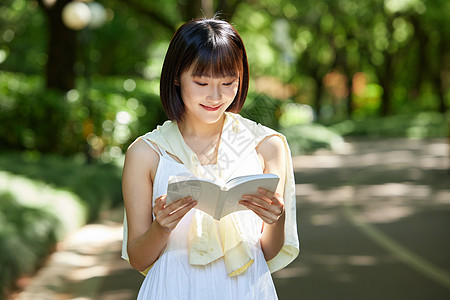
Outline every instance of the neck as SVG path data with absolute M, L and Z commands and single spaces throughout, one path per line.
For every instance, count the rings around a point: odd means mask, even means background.
M 221 133 L 224 123 L 226 115 L 224 113 L 217 122 L 210 123 L 199 122 L 186 117 L 183 121 L 178 123 L 178 125 L 180 132 L 184 138 L 188 137 L 204 139 L 208 139 L 216 136 Z

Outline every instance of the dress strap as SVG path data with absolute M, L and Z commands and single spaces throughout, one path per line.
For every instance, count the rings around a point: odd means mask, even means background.
M 141 138 L 141 140 L 143 140 L 145 142 L 154 150 L 161 156 L 165 156 L 168 155 L 166 151 L 162 148 L 155 144 L 151 142 L 147 139 L 145 138 Z
M 153 143 L 149 140 L 145 138 L 140 138 L 144 141 L 154 150 L 162 157 L 169 159 L 169 160 L 178 164 L 182 164 L 182 163 L 174 159 L 168 152 L 158 145 Z

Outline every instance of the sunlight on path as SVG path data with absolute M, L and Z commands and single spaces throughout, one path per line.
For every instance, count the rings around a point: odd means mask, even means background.
M 120 223 L 111 223 L 107 224 L 90 224 L 83 227 L 68 237 L 58 245 L 58 251 L 52 254 L 44 267 L 39 271 L 32 284 L 25 289 L 15 300 L 34 300 L 75 299 L 79 300 L 98 299 L 96 294 L 102 282 L 102 278 L 110 273 L 111 265 L 110 267 L 111 256 L 115 256 L 120 249 L 122 237 L 122 228 Z

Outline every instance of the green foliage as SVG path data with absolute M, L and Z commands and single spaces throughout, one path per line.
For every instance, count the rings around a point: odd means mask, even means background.
M 90 221 L 95 220 L 101 210 L 114 206 L 122 202 L 121 189 L 121 168 L 113 164 L 100 164 L 96 163 L 90 164 L 86 164 L 85 159 L 80 155 L 72 157 L 65 157 L 57 155 L 43 155 L 36 151 L 19 153 L 2 153 L 0 156 L 0 169 L 14 174 L 18 174 L 39 182 L 43 182 L 53 187 L 57 187 L 75 195 L 79 198 L 82 204 L 87 210 L 85 217 Z
M 446 0 L 394 1 L 370 0 L 366 1 L 346 0 L 327 1 L 323 0 L 268 0 L 264 1 L 213 1 L 213 10 L 222 9 L 224 18 L 232 22 L 243 37 L 247 50 L 252 77 L 271 75 L 280 78 L 283 82 L 296 84 L 299 92 L 291 98 L 297 102 L 313 106 L 317 116 L 333 120 L 342 119 L 351 113 L 353 117 L 377 116 L 386 105 L 386 113 L 420 112 L 423 108 L 443 111 L 449 105 L 449 86 L 445 76 L 449 68 L 448 61 L 450 24 L 446 12 L 450 7 Z M 108 11 L 108 21 L 101 29 L 78 31 L 78 60 L 74 68 L 79 76 L 87 74 L 105 76 L 157 78 L 165 51 L 175 28 L 183 21 L 193 18 L 186 13 L 200 14 L 200 4 L 194 0 L 174 1 L 129 1 L 106 0 L 101 2 Z M 47 17 L 36 1 L 8 0 L 0 6 L 0 67 L 5 70 L 30 74 L 44 74 L 47 57 Z M 324 78 L 332 72 L 342 74 L 346 80 L 339 83 L 339 87 L 347 92 L 337 93 Z M 364 97 L 354 94 L 351 83 L 357 73 L 364 73 L 369 78 L 360 92 Z M 21 143 L 40 143 L 29 130 L 13 138 Z M 52 97 L 42 90 L 31 95 L 39 99 Z M 71 135 L 73 130 L 82 130 L 78 124 L 66 129 L 64 135 Z M 364 94 L 370 94 L 374 86 L 381 90 L 366 101 Z M 348 111 L 350 99 L 356 99 L 357 105 L 352 113 Z M 223 11 L 224 6 L 233 10 Z M 44 100 L 49 106 L 52 101 Z M 77 85 L 78 90 L 85 87 Z
M 237 24 L 246 44 L 253 73 L 257 76 L 270 74 L 290 83 L 306 80 L 307 86 L 298 90 L 298 94 L 294 97 L 297 102 L 312 105 L 320 120 L 343 119 L 350 115 L 357 117 L 376 116 L 383 114 L 400 114 L 406 111 L 417 113 L 425 108 L 443 112 L 450 106 L 449 86 L 443 75 L 450 69 L 447 58 L 450 48 L 446 38 L 450 31 L 450 24 L 444 11 L 450 7 L 448 1 L 382 1 L 378 0 L 360 1 L 348 0 L 326 1 L 306 1 L 279 0 L 257 2 L 243 1 L 235 15 L 233 21 Z M 354 74 L 364 74 L 368 80 L 357 85 L 355 90 Z M 341 74 L 343 80 L 335 81 L 326 78 L 331 73 Z M 289 24 L 281 29 L 278 24 Z M 356 107 L 349 101 L 356 100 Z M 245 21 L 252 18 L 252 22 Z
M 31 207 L 22 206 L 14 196 L 8 193 L 2 192 L 0 195 L 0 264 L 2 267 L 0 270 L 0 295 L 2 288 L 12 285 L 15 278 L 22 274 L 29 273 L 35 270 L 43 259 L 54 245 L 56 241 L 56 234 L 55 230 L 59 225 L 58 220 L 52 215 L 46 211 Z
M 290 148 L 293 155 L 309 153 L 319 149 L 327 149 L 337 151 L 344 145 L 344 140 L 339 134 L 322 125 L 314 123 L 307 124 L 302 124 L 294 125 L 281 129 L 281 131 L 286 137 L 289 143 Z
M 331 129 L 344 136 L 358 136 L 381 137 L 402 137 L 419 138 L 442 137 L 448 136 L 450 128 L 450 115 L 446 116 L 436 112 L 424 112 L 413 115 L 403 115 L 379 118 L 368 118 L 360 120 L 347 120 L 330 126 Z
M 0 118 L 3 124 L 0 130 L 1 139 L 0 144 L 2 148 L 19 147 L 27 149 L 38 149 L 44 152 L 49 152 L 57 149 L 64 153 L 66 148 L 63 132 L 68 129 L 66 123 L 69 119 L 71 107 L 61 100 L 62 95 L 52 91 L 47 91 L 40 88 L 42 81 L 36 76 L 26 76 L 17 74 L 0 72 L 0 90 L 2 91 L 0 105 Z
M 280 100 L 274 99 L 269 96 L 262 94 L 249 93 L 248 97 L 240 114 L 245 117 L 269 127 L 273 129 L 278 129 L 279 126 L 278 117 L 282 103 Z
M 45 90 L 41 79 L 36 76 L 28 76 L 14 73 L 0 72 L 0 118 L 2 122 L 0 129 L 0 147 L 5 149 L 32 150 L 65 154 L 74 154 L 80 152 L 88 153 L 92 157 L 110 161 L 114 158 L 118 158 L 129 144 L 136 136 L 154 128 L 166 119 L 158 95 L 158 83 L 134 78 L 112 78 L 95 80 L 89 88 L 84 81 L 79 81 L 77 90 L 72 90 L 65 94 L 55 91 Z
M 39 10 L 37 1 L 17 0 L 5 0 L 0 5 L 0 68 L 4 70 L 9 70 L 15 72 L 24 72 L 34 74 L 39 74 L 44 68 L 47 60 L 46 47 L 47 35 L 45 23 L 45 15 Z
M 69 233 L 87 222 L 97 219 L 101 210 L 108 209 L 122 202 L 121 189 L 121 168 L 111 164 L 92 164 L 86 165 L 83 159 L 79 157 L 70 158 L 53 155 L 43 155 L 38 152 L 23 152 L 22 154 L 14 153 L 0 153 L 0 203 L 0 278 L 0 299 L 1 290 L 11 286 L 19 275 L 29 274 L 35 271 L 42 261 L 54 247 L 56 241 L 60 240 Z
M 315 150 L 323 148 L 333 150 L 337 150 L 343 145 L 343 139 L 335 132 L 322 125 L 311 123 L 311 112 L 303 106 L 294 104 L 295 108 L 288 103 L 275 99 L 263 94 L 258 94 L 250 93 L 241 113 L 241 115 L 271 128 L 278 130 L 285 135 L 288 141 L 293 155 L 311 152 Z

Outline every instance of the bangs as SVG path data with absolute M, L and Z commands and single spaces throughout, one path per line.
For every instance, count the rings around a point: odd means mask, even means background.
M 233 45 L 221 43 L 223 45 L 213 45 L 216 47 L 205 47 L 199 51 L 197 58 L 193 63 L 194 66 L 192 74 L 194 76 L 203 76 L 216 78 L 223 77 L 239 77 L 242 72 L 242 56 L 241 51 L 237 51 Z

